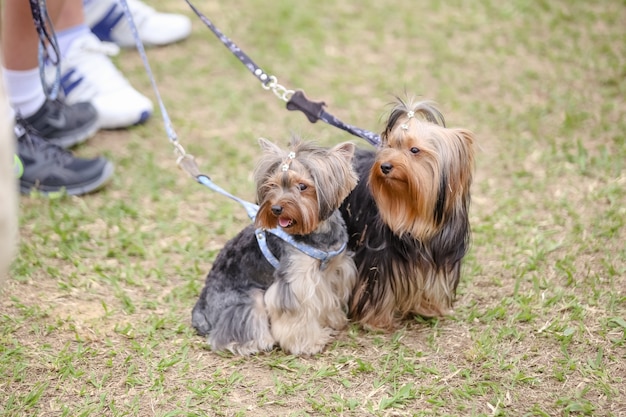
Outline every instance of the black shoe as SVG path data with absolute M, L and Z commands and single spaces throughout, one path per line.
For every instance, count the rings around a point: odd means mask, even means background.
M 17 155 L 21 164 L 17 169 L 21 173 L 20 182 L 20 192 L 27 195 L 33 190 L 52 197 L 63 194 L 72 195 L 82 195 L 96 190 L 103 186 L 113 174 L 114 169 L 112 163 L 101 157 L 90 159 L 75 158 L 70 152 L 63 149 L 38 136 L 35 132 L 30 131 L 19 124 L 15 125 L 15 133 L 18 138 L 17 143 Z
M 93 105 L 87 102 L 77 103 L 72 105 L 68 105 L 58 100 L 51 100 L 47 99 L 39 110 L 34 114 L 26 118 L 22 118 L 23 122 L 31 127 L 40 136 L 52 143 L 63 148 L 68 148 L 83 142 L 95 134 L 98 129 L 98 117 L 97 112 Z

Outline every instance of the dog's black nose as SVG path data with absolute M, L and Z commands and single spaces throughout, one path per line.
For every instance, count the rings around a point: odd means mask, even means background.
M 283 211 L 283 207 L 279 205 L 273 205 L 271 208 L 272 213 L 277 216 L 281 214 Z
M 391 171 L 393 167 L 393 165 L 389 162 L 385 162 L 381 164 L 381 170 L 383 173 L 384 174 L 389 174 Z

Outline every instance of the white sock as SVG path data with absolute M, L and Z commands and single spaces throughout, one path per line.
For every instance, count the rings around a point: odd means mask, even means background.
M 96 2 L 93 0 L 83 0 L 83 7 L 87 7 Z
M 93 6 L 96 3 L 102 0 L 83 0 L 83 7 L 86 8 Z M 115 0 L 114 3 L 120 4 L 120 2 L 119 0 Z
M 3 68 L 2 74 L 6 88 L 6 91 L 9 103 L 15 112 L 26 118 L 36 113 L 46 100 L 40 77 L 39 68 L 22 71 L 10 70 Z

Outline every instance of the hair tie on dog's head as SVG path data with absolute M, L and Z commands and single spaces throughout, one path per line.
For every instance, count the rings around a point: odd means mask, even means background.
M 293 151 L 288 154 L 287 159 L 283 164 L 280 169 L 284 172 L 286 172 L 290 167 L 291 162 L 296 156 L 295 151 L 294 153 Z
M 409 128 L 409 127 L 408 123 L 404 123 L 400 125 L 400 126 L 402 130 L 408 130 Z M 414 117 L 415 115 L 414 111 L 408 111 L 407 113 L 407 117 L 410 119 Z

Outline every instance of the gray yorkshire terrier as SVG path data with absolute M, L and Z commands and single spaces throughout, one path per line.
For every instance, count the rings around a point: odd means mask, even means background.
M 255 178 L 259 208 L 254 224 L 247 227 L 227 243 L 218 255 L 206 279 L 204 288 L 192 312 L 192 324 L 199 334 L 206 336 L 213 350 L 228 350 L 236 354 L 247 355 L 270 350 L 277 344 L 288 353 L 309 355 L 320 352 L 338 331 L 347 326 L 347 303 L 356 281 L 356 267 L 352 258 L 345 250 L 348 238 L 344 222 L 338 208 L 358 182 L 351 163 L 355 148 L 354 144 L 347 142 L 328 149 L 293 138 L 289 150 L 284 150 L 264 139 L 258 140 L 264 152 L 255 170 Z M 334 254 L 323 262 L 273 234 L 263 231 L 280 228 L 295 242 L 305 245 L 315 251 Z M 264 255 L 256 237 L 262 232 L 264 239 L 278 263 L 275 268 Z

